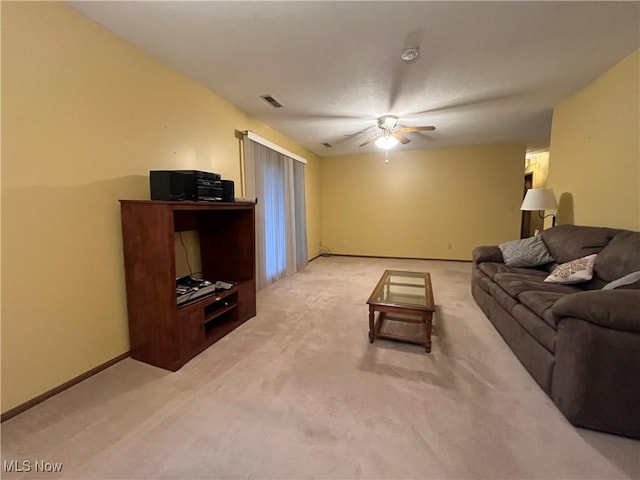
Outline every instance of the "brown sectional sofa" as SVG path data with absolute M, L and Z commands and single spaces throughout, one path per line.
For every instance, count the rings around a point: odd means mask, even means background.
M 560 225 L 541 232 L 542 239 L 554 261 L 542 266 L 525 268 L 506 266 L 499 246 L 481 246 L 473 251 L 472 293 L 477 303 L 527 370 L 573 425 L 632 437 L 640 439 L 640 289 L 637 283 L 613 289 L 601 289 L 608 283 L 640 270 L 640 232 L 600 227 Z M 559 284 L 543 282 L 556 265 L 595 253 L 596 257 L 592 280 L 575 284 Z

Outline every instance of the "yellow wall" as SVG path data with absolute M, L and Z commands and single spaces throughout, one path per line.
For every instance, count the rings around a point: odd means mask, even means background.
M 391 151 L 389 164 L 384 164 L 384 153 L 322 159 L 322 242 L 332 253 L 383 256 L 470 260 L 473 247 L 483 244 L 493 244 L 519 238 L 522 195 L 524 145 L 506 144 L 407 152 Z
M 119 204 L 121 198 L 149 198 L 148 171 L 154 169 L 198 169 L 218 172 L 240 185 L 239 144 L 233 130 L 251 130 L 309 160 L 306 172 L 309 257 L 319 254 L 321 219 L 319 158 L 201 86 L 174 71 L 61 3 L 2 3 L 2 321 L 2 412 L 6 411 L 128 350 L 128 339 Z
M 549 152 L 541 152 L 533 155 L 527 155 L 525 159 L 525 173 L 533 173 L 533 188 L 545 188 L 547 185 L 549 162 Z
M 553 187 L 559 199 L 558 223 L 603 226 L 640 230 L 640 50 L 636 50 L 583 89 L 554 109 L 550 149 L 550 166 L 548 186 Z
M 309 161 L 305 169 L 305 196 L 307 215 L 307 235 L 308 257 L 310 259 L 317 257 L 320 253 L 320 247 L 322 235 L 322 214 L 321 191 L 321 160 Z

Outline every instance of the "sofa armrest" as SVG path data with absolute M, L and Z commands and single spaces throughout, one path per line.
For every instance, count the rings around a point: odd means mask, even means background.
M 591 290 L 566 295 L 555 302 L 551 309 L 554 317 L 572 317 L 585 320 L 591 323 L 604 327 L 623 331 L 640 332 L 640 290 Z
M 498 262 L 503 263 L 504 261 L 502 253 L 498 246 L 494 245 L 490 246 L 480 246 L 476 247 L 473 251 L 472 258 L 474 263 L 487 262 Z

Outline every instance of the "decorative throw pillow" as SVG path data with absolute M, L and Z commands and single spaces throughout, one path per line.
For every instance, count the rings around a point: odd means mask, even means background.
M 628 274 L 603 286 L 601 290 L 606 290 L 618 288 L 640 288 L 640 285 L 638 285 L 640 282 L 640 271 L 636 271 Z
M 587 256 L 559 265 L 552 271 L 550 275 L 545 278 L 545 282 L 564 284 L 570 284 L 584 282 L 592 279 L 593 275 L 593 270 L 597 254 L 592 254 Z
M 554 260 L 547 248 L 544 242 L 540 236 L 535 236 L 529 238 L 505 242 L 498 246 L 502 253 L 505 265 L 515 267 L 532 267 L 547 264 Z

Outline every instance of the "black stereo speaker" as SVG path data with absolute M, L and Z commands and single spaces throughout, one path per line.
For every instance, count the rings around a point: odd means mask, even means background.
M 235 198 L 235 194 L 234 181 L 230 180 L 221 180 L 222 184 L 222 202 L 233 202 Z

